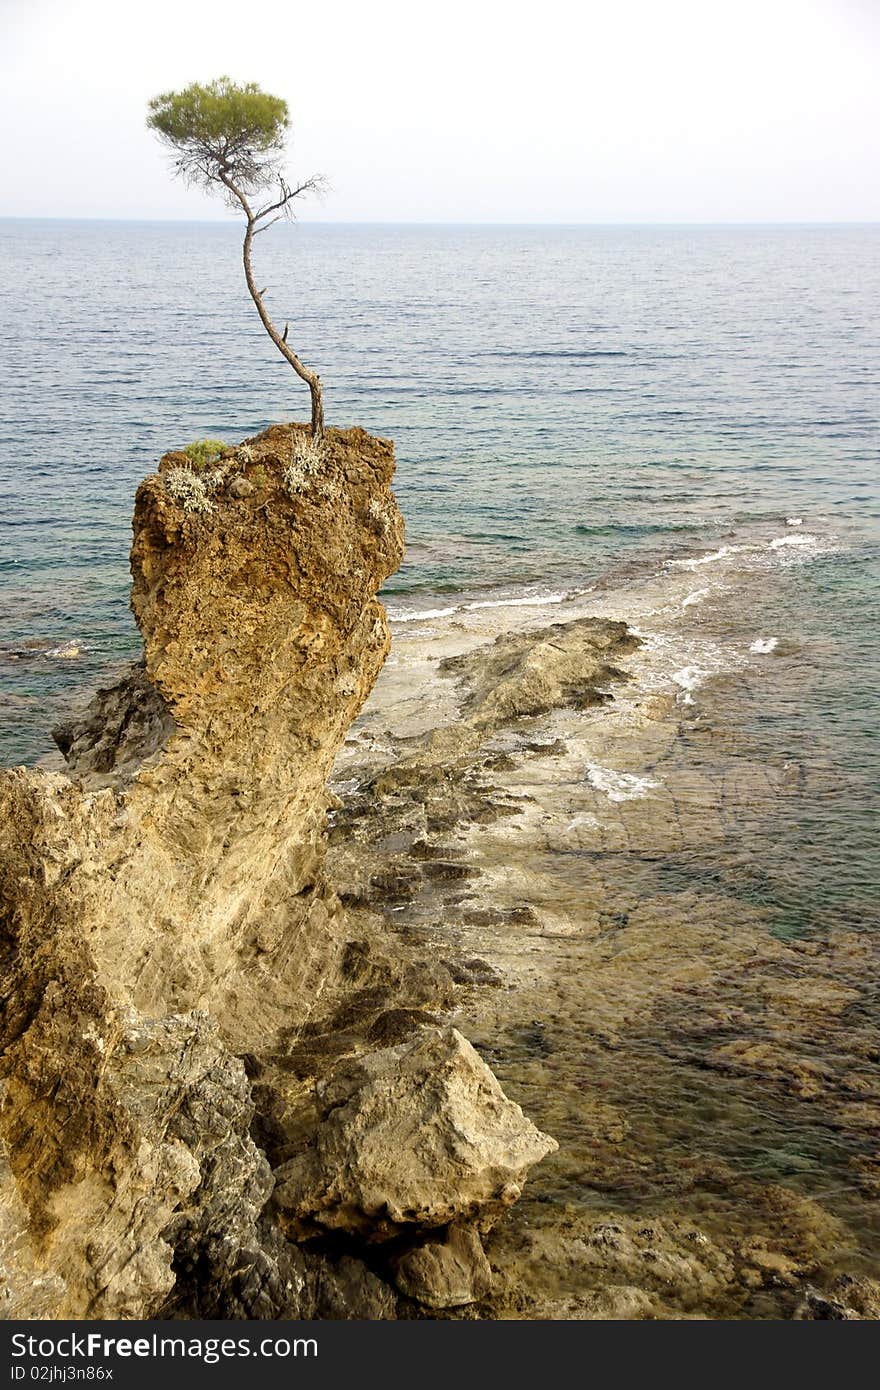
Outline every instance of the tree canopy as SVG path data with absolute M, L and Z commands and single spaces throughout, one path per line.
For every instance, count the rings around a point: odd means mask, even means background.
M 181 91 L 164 93 L 149 101 L 147 124 L 174 153 L 174 172 L 210 191 L 221 192 L 229 204 L 244 214 L 246 224 L 242 252 L 246 284 L 267 334 L 283 357 L 310 389 L 312 436 L 319 442 L 324 430 L 323 397 L 320 376 L 301 360 L 288 341 L 289 324 L 281 332 L 271 318 L 265 299 L 266 289 L 258 289 L 252 264 L 253 239 L 280 217 L 291 215 L 293 201 L 301 194 L 320 191 L 323 181 L 314 176 L 291 188 L 284 179 L 282 160 L 290 123 L 287 102 L 263 91 L 256 83 L 238 84 L 225 75 L 207 84 L 194 83 Z M 253 195 L 276 185 L 278 190 L 261 206 L 254 206 Z
M 264 92 L 256 83 L 236 84 L 226 75 L 206 84 L 193 83 L 181 91 L 164 93 L 149 101 L 147 124 L 175 154 L 174 170 L 189 180 L 209 187 L 223 182 L 222 173 L 232 180 L 245 192 L 255 192 L 277 178 L 290 123 L 287 101 Z

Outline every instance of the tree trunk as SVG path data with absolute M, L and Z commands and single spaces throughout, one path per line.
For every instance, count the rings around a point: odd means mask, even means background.
M 319 377 L 315 376 L 313 381 L 309 383 L 311 399 L 311 423 L 313 436 L 317 441 L 323 437 L 324 429 L 323 389 Z
M 324 436 L 323 388 L 318 374 L 306 366 L 278 332 L 265 307 L 261 293 L 257 288 L 253 274 L 251 256 L 253 239 L 257 223 L 248 210 L 248 221 L 243 247 L 243 262 L 247 286 L 264 327 L 272 341 L 300 378 L 308 385 L 311 399 L 311 425 L 313 438 L 317 441 Z

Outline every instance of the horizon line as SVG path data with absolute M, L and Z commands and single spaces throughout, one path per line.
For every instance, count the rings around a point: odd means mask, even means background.
M 504 219 L 500 220 L 372 219 L 323 219 L 297 218 L 292 220 L 299 226 L 342 227 L 545 227 L 773 227 L 880 227 L 880 218 L 715 219 L 711 220 L 690 219 L 628 220 L 603 219 L 594 221 L 578 220 L 553 220 L 539 221 Z M 85 215 L 0 213 L 0 222 L 65 222 L 168 225 L 240 226 L 241 218 L 205 217 L 89 216 Z

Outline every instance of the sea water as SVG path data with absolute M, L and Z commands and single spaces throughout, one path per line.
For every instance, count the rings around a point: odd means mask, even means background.
M 757 920 L 768 941 L 816 943 L 853 997 L 827 1047 L 802 1019 L 801 1044 L 825 1067 L 827 1102 L 808 1104 L 787 1093 L 772 1104 L 761 1078 L 737 1083 L 736 1105 L 707 1090 L 691 1115 L 687 1089 L 704 1063 L 668 1063 L 658 1024 L 656 1066 L 672 1068 L 648 1106 L 658 1152 L 709 1144 L 744 1171 L 768 1173 L 826 1199 L 855 1229 L 870 1230 L 867 1107 L 880 1105 L 880 1067 L 869 1043 L 878 1016 L 868 988 L 877 968 L 877 628 L 880 606 L 878 447 L 880 443 L 880 227 L 582 227 L 301 225 L 275 227 L 258 245 L 258 272 L 271 312 L 324 382 L 329 425 L 357 424 L 396 441 L 396 493 L 407 522 L 407 559 L 384 590 L 397 643 L 383 681 L 402 683 L 409 652 L 426 661 L 451 624 L 562 621 L 576 607 L 630 619 L 645 642 L 643 666 L 681 718 L 674 775 L 712 792 L 723 836 L 674 855 L 628 855 L 609 868 L 609 892 L 692 893 L 696 907 L 723 899 L 717 942 Z M 308 418 L 308 394 L 264 336 L 242 282 L 239 227 L 230 223 L 0 222 L 0 763 L 52 761 L 51 723 L 140 650 L 128 603 L 128 556 L 133 489 L 164 452 L 206 435 L 235 443 L 277 421 Z M 653 766 L 619 768 L 603 753 L 582 768 L 596 805 L 582 824 L 659 799 L 668 772 Z M 838 1119 L 853 1086 L 863 1106 L 847 1134 Z M 801 984 L 808 1009 L 814 982 L 807 971 Z M 616 1199 L 635 1201 L 621 1178 Z
M 363 226 L 302 224 L 275 226 L 257 248 L 269 308 L 325 382 L 327 419 L 394 438 L 397 454 L 396 492 L 407 523 L 407 557 L 384 594 L 398 632 L 483 604 L 559 603 L 568 593 L 680 568 L 692 573 L 694 612 L 711 598 L 713 568 L 760 548 L 760 578 L 748 596 L 750 646 L 770 659 L 782 637 L 799 649 L 784 713 L 767 709 L 775 740 L 820 740 L 857 800 L 827 809 L 836 836 L 861 843 L 866 794 L 877 774 L 877 742 L 870 708 L 877 675 L 880 347 L 880 227 L 665 227 Z M 127 602 L 132 492 L 163 452 L 205 435 L 236 442 L 275 421 L 308 417 L 308 393 L 267 341 L 243 286 L 237 223 L 0 221 L 0 761 L 9 766 L 51 753 L 51 721 L 140 649 Z M 706 677 L 698 660 L 676 676 L 686 699 Z
M 769 546 L 752 641 L 771 652 L 781 635 L 803 644 L 816 694 L 791 711 L 791 738 L 819 731 L 833 746 L 842 777 L 875 775 L 878 748 L 869 712 L 878 604 L 880 227 L 519 227 L 341 226 L 276 226 L 259 246 L 259 275 L 276 321 L 291 323 L 291 340 L 325 380 L 327 419 L 394 438 L 398 457 L 396 489 L 409 531 L 406 561 L 384 591 L 395 625 L 447 616 L 459 606 L 560 600 L 568 591 L 672 564 L 693 571 L 695 605 L 717 560 L 755 543 Z M 164 451 L 206 435 L 235 442 L 272 422 L 307 416 L 307 393 L 263 334 L 243 286 L 236 223 L 0 222 L 0 675 L 0 746 L 4 765 L 37 760 L 52 749 L 49 726 L 77 690 L 88 690 L 139 649 L 126 601 L 133 488 Z M 683 689 L 702 678 L 699 669 L 680 672 Z

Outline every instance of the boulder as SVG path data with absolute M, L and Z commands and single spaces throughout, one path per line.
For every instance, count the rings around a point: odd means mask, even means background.
M 413 1041 L 371 1052 L 340 1065 L 318 1088 L 319 1118 L 310 1147 L 276 1170 L 275 1201 L 284 1230 L 296 1239 L 320 1231 L 343 1231 L 370 1242 L 387 1241 L 419 1229 L 429 1230 L 465 1220 L 483 1231 L 490 1229 L 501 1213 L 519 1198 L 528 1169 L 557 1147 L 556 1141 L 539 1131 L 504 1093 L 497 1079 L 463 1036 L 453 1027 L 426 1029 Z

